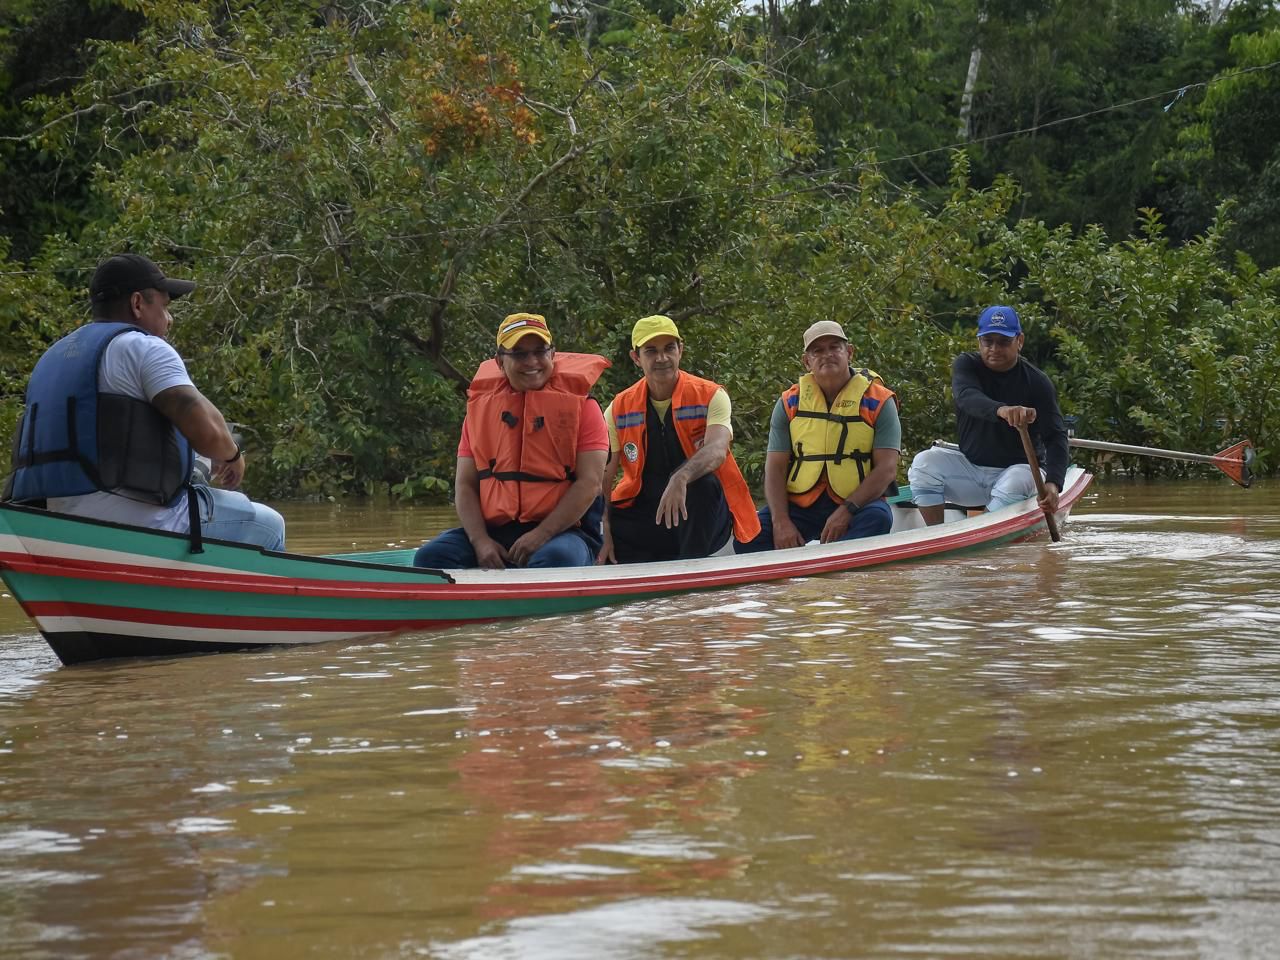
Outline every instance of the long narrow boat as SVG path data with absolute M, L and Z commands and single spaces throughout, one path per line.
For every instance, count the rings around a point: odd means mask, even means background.
M 187 536 L 65 516 L 13 505 L 0 505 L 0 575 L 63 664 L 119 657 L 146 657 L 355 639 L 507 618 L 556 614 L 670 594 L 827 573 L 960 552 L 1026 539 L 1046 531 L 1045 516 L 1033 501 L 927 528 L 905 493 L 896 498 L 894 531 L 874 538 L 787 550 L 684 561 L 583 568 L 491 571 L 414 569 L 410 550 L 317 557 L 267 551 L 226 541 L 204 540 L 203 552 L 193 553 Z M 1057 518 L 1064 521 L 1092 478 L 1075 466 L 1068 474 Z

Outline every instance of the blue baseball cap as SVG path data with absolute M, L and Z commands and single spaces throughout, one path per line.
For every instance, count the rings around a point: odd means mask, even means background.
M 997 334 L 1012 338 L 1017 336 L 1022 332 L 1017 312 L 1012 307 L 1001 305 L 993 305 L 983 310 L 979 317 L 977 334 L 978 338 L 991 334 Z

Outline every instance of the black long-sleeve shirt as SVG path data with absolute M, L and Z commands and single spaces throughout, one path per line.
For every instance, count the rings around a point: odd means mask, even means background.
M 1004 467 L 1027 462 L 1018 432 L 995 413 L 1000 406 L 1023 406 L 1036 408 L 1036 420 L 1028 429 L 1047 480 L 1062 490 L 1069 461 L 1068 433 L 1057 402 L 1056 392 L 1047 375 L 1021 356 L 1014 367 L 1005 372 L 996 372 L 985 366 L 978 352 L 967 352 L 958 356 L 953 363 L 952 384 L 957 417 L 958 442 L 962 452 L 975 466 Z

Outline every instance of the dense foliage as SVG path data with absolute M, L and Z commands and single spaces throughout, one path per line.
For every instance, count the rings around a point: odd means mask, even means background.
M 773 398 L 799 371 L 799 332 L 815 319 L 838 318 L 854 338 L 858 361 L 876 368 L 901 396 L 908 450 L 952 431 L 946 384 L 951 356 L 970 345 L 975 312 L 987 302 L 1014 302 L 1029 322 L 1028 355 L 1056 378 L 1065 408 L 1087 436 L 1186 449 L 1216 449 L 1229 435 L 1251 435 L 1270 466 L 1280 418 L 1276 316 L 1280 126 L 1274 119 L 1280 49 L 1272 4 L 1243 3 L 1216 22 L 1169 2 L 926 5 L 913 0 L 802 2 L 747 12 L 733 2 L 518 5 L 502 0 L 297 3 L 284 0 L 95 0 L 55 68 L 30 61 L 29 40 L 76 30 L 75 3 L 17 6 L 0 33 L 9 68 L 0 155 L 8 186 L 0 201 L 0 434 L 10 431 L 29 367 L 48 343 L 81 321 L 91 266 L 107 252 L 132 247 L 201 286 L 179 309 L 173 337 L 200 385 L 251 437 L 255 494 L 447 490 L 465 384 L 507 311 L 545 313 L 562 348 L 607 353 L 613 360 L 601 396 L 635 379 L 624 349 L 634 319 L 660 310 L 676 317 L 688 344 L 685 366 L 730 388 L 740 461 L 758 472 Z M 1199 87 L 1069 125 L 1052 121 L 1179 86 L 1192 71 Z M 957 127 L 966 69 L 982 47 L 965 135 Z M 1033 133 L 986 139 L 1025 126 Z

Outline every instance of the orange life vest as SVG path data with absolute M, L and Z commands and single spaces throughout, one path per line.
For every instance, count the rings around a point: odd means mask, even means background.
M 640 494 L 648 444 L 647 429 L 648 391 L 647 382 L 643 379 L 614 397 L 612 413 L 621 450 L 622 477 L 612 492 L 610 501 L 626 507 Z M 681 371 L 678 375 L 670 410 L 671 421 L 686 459 L 694 454 L 703 442 L 707 425 L 708 404 L 720 385 Z M 715 473 L 722 487 L 733 521 L 735 538 L 743 543 L 752 539 L 761 531 L 758 516 L 747 485 L 730 451 Z
M 553 375 L 541 389 L 521 392 L 513 391 L 496 360 L 490 358 L 480 365 L 468 391 L 467 432 L 479 476 L 481 511 L 487 525 L 498 526 L 512 522 L 538 522 L 555 508 L 574 481 L 582 401 L 610 361 L 595 355 L 557 353 Z

